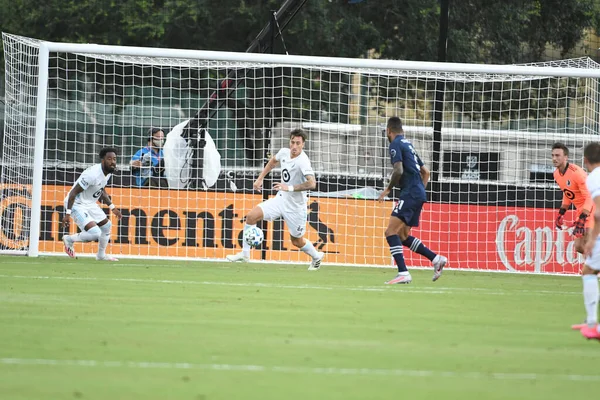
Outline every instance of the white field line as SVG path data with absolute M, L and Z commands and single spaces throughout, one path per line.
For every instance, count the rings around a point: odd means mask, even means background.
M 252 282 L 239 283 L 233 282 L 201 281 L 179 280 L 159 280 L 132 278 L 107 278 L 85 277 L 45 276 L 5 275 L 0 275 L 0 278 L 43 280 L 91 281 L 104 282 L 125 282 L 138 283 L 161 284 L 204 285 L 238 287 L 249 287 L 302 290 L 338 290 L 368 292 L 380 292 L 391 291 L 393 286 L 386 286 L 382 285 L 373 287 L 365 286 L 348 287 L 342 286 L 296 285 L 292 285 Z M 506 290 L 493 290 L 482 288 L 455 288 L 439 286 L 426 286 L 424 287 L 412 286 L 401 291 L 397 290 L 393 293 L 410 293 L 412 292 L 438 294 L 449 294 L 453 292 L 471 292 L 476 291 L 482 294 L 504 296 L 517 292 L 518 293 L 536 295 L 576 295 L 580 296 L 582 292 L 539 290 L 528 290 L 524 289 Z
M 142 262 L 145 260 L 156 261 L 173 261 L 195 263 L 200 263 L 204 262 L 220 264 L 218 268 L 230 268 L 223 265 L 231 264 L 228 260 L 219 258 L 168 257 L 154 256 L 150 259 L 139 256 L 126 255 L 113 253 L 113 255 L 121 260 L 127 260 L 131 261 L 138 260 Z M 445 271 L 462 272 L 468 272 L 473 274 L 484 273 L 506 274 L 516 276 L 530 275 L 531 276 L 558 276 L 566 278 L 578 278 L 579 274 L 547 272 L 514 271 L 504 270 L 490 270 L 448 267 Z M 299 261 L 295 262 L 286 261 L 262 260 L 253 259 L 248 262 L 256 266 L 274 265 L 282 269 L 289 268 L 290 266 L 301 266 L 308 265 L 308 263 Z M 383 265 L 377 264 L 338 264 L 325 262 L 320 265 L 327 267 L 363 268 L 396 269 L 390 264 Z M 32 259 L 23 262 L 11 261 L 12 264 L 41 265 L 45 263 Z M 184 268 L 190 264 L 180 265 L 164 265 L 150 264 L 150 266 L 158 266 L 162 268 Z M 40 253 L 41 256 L 58 257 L 69 258 L 63 253 Z M 432 267 L 422 266 L 414 266 L 408 265 L 409 270 L 432 270 Z M 94 259 L 95 254 L 78 253 L 77 258 L 88 259 Z M 117 266 L 127 266 L 140 267 L 145 265 L 141 263 L 125 263 L 119 262 Z M 17 255 L 26 258 L 26 254 L 19 254 Z M 0 256 L 4 255 L 0 252 Z
M 478 380 L 504 380 L 527 381 L 549 380 L 570 381 L 585 381 L 600 382 L 600 375 L 559 374 L 519 373 L 491 372 L 487 373 L 481 372 L 460 372 L 448 371 L 363 368 L 315 367 L 277 366 L 226 364 L 202 364 L 183 362 L 148 362 L 124 361 L 74 360 L 38 359 L 10 358 L 0 358 L 0 364 L 5 365 L 34 366 L 67 367 L 100 368 L 164 369 L 181 370 L 206 370 L 234 372 L 278 373 L 297 374 L 363 376 L 389 376 L 420 377 L 429 378 L 433 377 Z

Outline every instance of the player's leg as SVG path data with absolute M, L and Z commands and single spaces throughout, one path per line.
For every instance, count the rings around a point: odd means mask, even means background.
M 586 313 L 586 322 L 581 328 L 581 332 L 583 336 L 589 339 L 596 339 L 600 340 L 600 333 L 598 323 L 598 306 L 599 294 L 598 273 L 600 270 L 600 240 L 596 240 L 591 256 L 587 257 L 582 270 L 583 296 Z M 586 223 L 587 233 L 583 236 L 586 237 L 593 225 L 593 218 L 588 218 L 590 224 Z M 576 328 L 576 325 L 571 328 Z
M 419 225 L 420 216 L 424 202 L 419 200 L 405 199 L 397 212 L 398 216 L 404 223 L 400 228 L 398 233 L 403 245 L 407 247 L 412 251 L 417 253 L 425 257 L 431 261 L 434 268 L 434 275 L 432 279 L 435 283 L 440 277 L 443 270 L 447 263 L 447 258 L 437 254 L 431 250 L 419 239 L 410 235 L 411 229 Z
M 98 251 L 96 259 L 100 261 L 109 261 L 114 262 L 119 260 L 112 256 L 106 254 L 106 249 L 110 239 L 111 232 L 112 226 L 112 222 L 106 217 L 102 220 L 98 221 L 97 224 L 101 230 L 101 234 L 99 239 Z
M 255 227 L 257 223 L 263 220 L 271 221 L 281 216 L 280 206 L 281 200 L 280 195 L 265 201 L 254 207 L 246 216 L 244 228 L 244 232 L 251 227 Z M 250 260 L 251 247 L 242 239 L 242 251 L 236 254 L 226 256 L 226 260 L 233 262 L 246 262 Z
M 283 216 L 285 223 L 286 223 L 292 244 L 311 257 L 311 263 L 308 269 L 310 271 L 319 270 L 322 261 L 324 257 L 324 252 L 318 252 L 310 241 L 305 239 L 304 235 L 306 231 L 307 218 L 307 214 L 306 210 L 298 210 L 295 212 L 286 212 Z
M 385 284 L 407 284 L 411 282 L 412 278 L 406 266 L 403 254 L 403 250 L 400 237 L 397 234 L 405 224 L 397 215 L 398 205 L 402 206 L 399 202 L 395 204 L 386 229 L 385 234 L 386 240 L 390 248 L 390 251 L 397 266 L 398 272 L 397 276 Z
M 591 279 L 596 277 L 598 271 L 594 269 L 598 261 L 597 257 L 587 257 L 580 271 L 583 282 L 583 289 L 584 303 L 586 310 L 586 318 L 583 324 L 578 324 L 572 325 L 572 329 L 577 330 L 587 327 L 590 313 L 594 316 L 597 313 L 593 311 L 594 303 L 593 305 L 594 291 L 596 294 L 596 298 L 598 298 L 598 288 L 597 279 Z M 583 248 L 590 232 L 594 226 L 594 218 L 591 217 L 586 220 L 584 236 L 580 238 L 575 239 L 575 248 L 578 253 L 583 253 Z M 597 249 L 594 247 L 593 255 L 597 253 Z M 577 214 L 578 215 L 582 213 L 579 209 Z M 585 277 L 589 274 L 592 278 Z M 588 306 L 592 308 L 588 312 Z M 597 308 L 597 303 L 595 307 Z
M 423 256 L 430 260 L 432 263 L 439 256 L 423 244 L 421 240 L 415 237 L 410 235 L 411 230 L 412 226 L 404 225 L 400 232 L 397 233 L 402 242 L 403 246 L 409 248 L 410 250 Z
M 65 252 L 72 258 L 76 257 L 73 245 L 77 242 L 84 242 L 84 243 L 98 240 L 101 234 L 101 230 L 97 225 L 89 211 L 93 208 L 91 207 L 84 207 L 75 205 L 73 207 L 71 216 L 76 225 L 80 228 L 81 232 L 73 235 L 64 235 L 63 240 Z M 96 204 L 95 206 L 99 208 Z
M 600 247 L 597 243 L 593 251 L 597 254 L 592 253 L 592 256 L 587 259 L 582 271 L 583 291 L 583 296 L 586 313 L 586 323 L 581 326 L 581 332 L 583 336 L 589 339 L 596 339 L 600 340 L 600 328 L 598 324 L 598 307 L 599 287 L 597 274 L 598 274 L 600 267 L 600 254 L 596 253 L 600 251 Z M 575 329 L 577 326 L 573 326 Z
M 574 247 L 576 252 L 582 254 L 583 254 L 585 242 L 586 242 L 586 239 L 589 232 L 587 229 L 584 235 L 584 236 L 577 238 L 574 241 Z

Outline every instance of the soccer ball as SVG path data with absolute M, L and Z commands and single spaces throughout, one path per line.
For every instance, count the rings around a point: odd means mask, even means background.
M 244 232 L 243 239 L 249 246 L 254 247 L 258 247 L 263 242 L 264 236 L 263 231 L 259 228 L 255 226 L 249 228 Z

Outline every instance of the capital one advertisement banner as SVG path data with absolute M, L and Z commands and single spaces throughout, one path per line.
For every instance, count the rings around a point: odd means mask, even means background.
M 574 274 L 579 272 L 583 260 L 574 250 L 573 240 L 568 231 L 559 231 L 553 227 L 556 210 L 518 207 L 502 207 L 428 203 L 423 211 L 420 226 L 411 232 L 434 251 L 449 257 L 449 268 Z M 195 191 L 175 191 L 134 188 L 107 188 L 114 204 L 124 213 L 121 221 L 112 216 L 113 228 L 109 252 L 116 255 L 175 257 L 221 259 L 240 250 L 244 215 L 263 199 L 260 195 Z M 330 263 L 391 266 L 391 257 L 384 235 L 393 203 L 351 198 L 310 198 L 307 207 L 308 219 L 306 238 L 327 254 L 326 261 Z M 3 185 L 0 200 L 0 249 L 21 249 L 28 245 L 28 232 L 24 225 L 31 204 L 29 188 Z M 60 222 L 64 214 L 64 198 L 70 187 L 46 185 L 43 190 L 40 233 L 40 253 L 61 253 L 63 232 Z M 279 220 L 266 224 L 265 260 L 309 263 L 308 257 L 291 245 L 285 223 Z M 405 248 L 404 253 L 409 266 L 430 266 L 429 261 Z M 76 244 L 76 252 L 93 254 L 97 248 L 95 244 Z M 253 251 L 253 259 L 260 259 L 262 251 Z M 567 217 L 576 218 L 572 211 Z M 72 226 L 69 233 L 74 233 L 76 228 Z

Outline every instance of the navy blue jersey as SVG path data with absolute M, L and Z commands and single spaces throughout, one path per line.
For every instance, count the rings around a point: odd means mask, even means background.
M 420 167 L 424 165 L 411 143 L 407 139 L 399 134 L 389 145 L 390 158 L 392 166 L 398 162 L 402 162 L 403 168 L 403 174 L 397 186 L 401 189 L 400 198 L 410 197 L 416 199 L 426 200 L 426 195 L 425 188 L 422 181 L 420 173 Z

